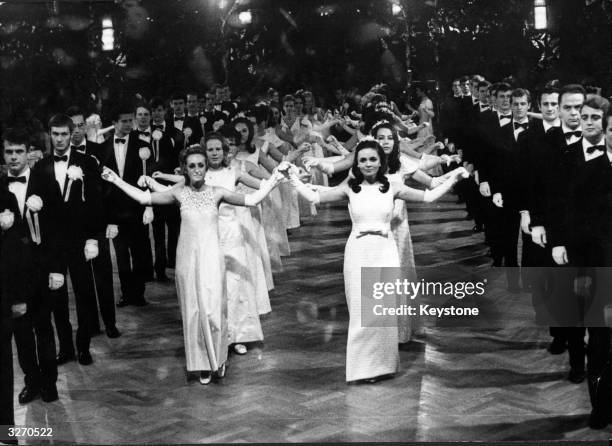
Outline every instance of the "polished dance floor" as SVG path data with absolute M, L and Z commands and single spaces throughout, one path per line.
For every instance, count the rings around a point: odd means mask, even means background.
M 253 346 L 245 356 L 231 355 L 226 379 L 205 387 L 186 374 L 180 316 L 173 284 L 147 284 L 148 307 L 117 309 L 118 326 L 124 336 L 112 341 L 102 334 L 92 340 L 93 366 L 83 367 L 74 361 L 59 368 L 59 401 L 47 405 L 39 399 L 23 407 L 16 403 L 16 423 L 32 427 L 53 426 L 53 442 L 121 444 L 136 443 L 392 441 L 592 440 L 609 438 L 611 430 L 593 432 L 586 427 L 589 406 L 586 383 L 577 386 L 566 381 L 567 355 L 552 356 L 545 351 L 549 339 L 546 329 L 530 326 L 531 303 L 529 294 L 508 295 L 502 282 L 492 284 L 485 304 L 494 309 L 507 308 L 525 319 L 525 325 L 478 328 L 425 327 L 423 335 L 400 347 L 401 371 L 396 378 L 371 385 L 347 385 L 344 380 L 347 316 L 342 275 L 343 249 L 351 224 L 345 204 L 322 208 L 318 215 L 290 234 L 292 255 L 284 260 L 284 271 L 275 275 L 276 289 L 271 293 L 272 313 L 263 317 L 265 344 Z M 442 203 L 410 205 L 409 212 L 417 266 L 485 268 L 488 262 L 482 234 L 471 234 L 472 222 L 464 220 L 465 210 L 450 197 Z M 16 392 L 22 388 L 22 375 L 15 360 Z

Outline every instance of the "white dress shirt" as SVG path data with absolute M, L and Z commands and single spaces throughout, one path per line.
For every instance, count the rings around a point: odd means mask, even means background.
M 512 122 L 512 120 L 511 113 L 503 114 L 498 111 L 497 110 L 497 114 L 500 125 L 500 127 L 503 127 Z M 503 117 L 502 119 L 502 115 L 506 115 L 510 117 Z
M 8 172 L 8 177 L 16 177 L 25 176 L 26 180 L 26 183 L 16 182 L 9 182 L 8 187 L 9 191 L 14 194 L 17 199 L 20 213 L 23 217 L 26 199 L 27 187 L 29 182 L 30 174 L 30 168 L 26 166 L 26 168 L 22 174 L 16 176 Z
M 66 161 L 54 161 L 54 171 L 56 180 L 59 185 L 63 197 L 67 171 L 68 167 L 71 153 L 71 149 L 70 148 L 63 154 L 68 157 Z M 54 153 L 54 156 L 63 156 L 56 153 Z
M 184 116 L 176 116 L 173 118 L 178 119 L 182 119 L 182 121 L 174 121 L 174 127 L 179 130 L 182 131 L 183 129 L 184 119 L 185 121 L 186 116 L 182 115 Z
M 603 155 L 605 153 L 599 150 L 596 150 L 589 154 L 587 151 L 588 148 L 599 145 L 600 146 L 604 146 L 604 151 L 605 149 L 605 142 L 603 138 L 597 143 L 596 144 L 592 144 L 584 138 L 582 140 L 582 145 L 584 157 L 585 161 L 589 161 Z
M 514 135 L 515 141 L 518 141 L 518 138 L 521 133 L 527 129 L 520 127 L 518 128 L 514 128 L 513 133 L 514 131 Z M 514 123 L 519 124 L 527 124 L 527 126 L 529 122 L 528 118 L 524 118 L 523 120 L 519 121 L 513 121 L 513 125 L 514 127 Z
M 569 140 L 566 137 L 566 145 L 569 145 L 574 143 L 578 141 L 581 138 L 574 135 L 572 135 Z M 579 131 L 581 131 L 581 129 L 579 126 L 577 129 L 573 130 L 569 129 L 569 128 L 562 124 L 562 129 L 564 134 L 568 132 Z
M 548 121 L 544 120 L 543 121 L 544 132 L 547 133 L 548 131 L 549 130 L 554 127 L 560 127 L 561 125 L 560 119 L 557 118 L 551 125 Z
M 123 179 L 124 170 L 125 166 L 126 154 L 129 141 L 129 135 L 127 135 L 122 138 L 115 136 L 113 138 L 114 152 L 118 170 L 118 175 Z M 117 138 L 121 139 L 125 139 L 125 143 L 123 144 L 115 142 Z

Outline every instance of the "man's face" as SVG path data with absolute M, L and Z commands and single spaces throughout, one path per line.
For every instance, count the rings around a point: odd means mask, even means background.
M 461 86 L 459 81 L 457 80 L 452 82 L 452 89 L 453 95 L 457 96 L 461 95 Z
M 471 91 L 475 93 L 478 92 L 478 81 L 472 81 L 471 84 Z
M 198 97 L 198 111 L 199 113 L 204 111 L 206 107 L 206 98 L 204 97 Z
M 206 110 L 210 110 L 213 108 L 215 101 L 215 95 L 211 93 L 206 93 L 205 98 L 205 106 Z
M 489 100 L 489 98 L 488 87 L 480 87 L 478 90 L 478 96 L 479 100 L 483 105 L 487 105 Z
M 231 91 L 229 86 L 226 86 L 223 91 L 224 99 L 226 101 L 231 101 Z
M 138 107 L 136 110 L 136 114 L 135 116 L 138 127 L 143 130 L 149 127 L 150 125 L 151 119 L 151 115 L 148 109 L 144 107 Z
M 28 164 L 27 153 L 27 149 L 25 144 L 16 144 L 5 140 L 4 145 L 3 155 L 5 163 L 8 167 L 10 173 L 15 176 L 21 175 Z
M 580 125 L 580 121 L 581 109 L 584 102 L 584 95 L 577 93 L 566 93 L 568 94 L 563 94 L 560 100 L 560 109 L 559 113 L 562 124 L 572 130 L 577 129 Z
M 496 109 L 502 113 L 507 113 L 511 111 L 511 91 L 509 90 L 507 91 L 498 91 L 496 97 Z
M 118 136 L 125 136 L 132 131 L 133 127 L 134 113 L 123 113 L 125 114 L 120 114 L 114 124 L 115 126 L 115 134 Z
M 470 80 L 461 83 L 461 91 L 463 95 L 469 95 L 470 93 Z
M 608 117 L 607 120 L 605 131 L 605 143 L 607 151 L 608 151 L 612 152 L 612 117 Z
M 190 115 L 194 115 L 197 114 L 198 108 L 198 100 L 197 95 L 193 95 L 189 94 L 191 95 L 187 95 L 187 99 L 186 104 L 187 111 Z
M 528 100 L 527 96 L 523 96 L 519 97 L 512 97 L 512 104 L 511 106 L 514 120 L 518 121 L 522 121 L 527 118 L 527 114 L 529 110 L 530 106 L 530 102 Z
M 601 138 L 603 134 L 603 118 L 604 114 L 603 110 L 599 110 L 585 105 L 581 108 L 580 119 L 583 135 L 583 136 L 591 142 L 598 142 Z
M 69 149 L 71 137 L 71 133 L 69 127 L 66 126 L 62 127 L 51 127 L 50 135 L 52 144 L 54 151 L 61 155 Z
M 164 120 L 165 119 L 166 111 L 165 107 L 161 106 L 158 106 L 152 110 L 152 118 L 153 122 L 157 124 L 161 124 Z
M 548 122 L 554 122 L 559 116 L 559 110 L 558 93 L 552 93 L 550 94 L 542 94 L 540 102 L 540 110 L 542 114 L 543 119 Z
M 172 99 L 171 104 L 172 107 L 175 115 L 182 116 L 184 113 L 185 107 L 185 103 L 184 99 Z
M 216 103 L 222 103 L 224 99 L 224 88 L 220 87 L 222 88 L 217 88 L 215 91 L 215 99 Z
M 74 124 L 74 129 L 72 135 L 72 143 L 75 145 L 81 145 L 86 135 L 86 124 L 83 115 L 76 115 L 71 117 L 72 121 Z

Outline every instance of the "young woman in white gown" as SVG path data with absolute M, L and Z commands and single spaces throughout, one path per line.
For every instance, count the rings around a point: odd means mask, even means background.
M 176 258 L 176 284 L 182 317 L 187 371 L 200 371 L 200 383 L 210 384 L 213 372 L 220 378 L 224 377 L 228 350 L 227 301 L 225 274 L 225 261 L 219 240 L 218 208 L 220 203 L 224 202 L 238 206 L 256 206 L 278 183 L 282 175 L 275 173 L 269 181 L 263 181 L 259 190 L 247 196 L 222 188 L 206 185 L 205 178 L 207 167 L 205 149 L 199 145 L 193 145 L 182 152 L 181 163 L 185 178 L 185 185 L 178 184 L 159 192 L 143 191 L 125 182 L 112 170 L 105 167 L 101 177 L 123 190 L 130 197 L 145 205 L 166 205 L 178 203 L 181 209 L 181 225 Z M 161 186 L 149 177 L 142 177 L 138 184 L 156 188 Z
M 347 345 L 346 382 L 357 381 L 374 382 L 384 376 L 395 374 L 399 368 L 398 339 L 398 327 L 363 327 L 361 313 L 361 267 L 400 267 L 400 261 L 397 245 L 391 235 L 391 224 L 395 199 L 432 202 L 450 190 L 459 178 L 468 175 L 464 168 L 456 169 L 444 183 L 432 190 L 420 191 L 396 182 L 390 182 L 387 176 L 386 156 L 380 144 L 372 139 L 366 139 L 357 144 L 352 170 L 353 178 L 337 187 L 320 192 L 314 191 L 299 181 L 294 170 L 290 170 L 291 181 L 300 195 L 314 203 L 334 202 L 348 199 L 351 218 L 353 225 L 344 253 L 344 276 L 346 297 L 349 310 L 349 321 Z

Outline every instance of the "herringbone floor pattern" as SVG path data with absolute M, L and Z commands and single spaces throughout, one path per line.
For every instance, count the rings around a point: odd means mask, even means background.
M 124 335 L 115 341 L 99 335 L 91 342 L 95 364 L 86 368 L 73 362 L 59 368 L 59 401 L 48 405 L 37 400 L 25 406 L 16 405 L 17 425 L 54 427 L 54 442 L 113 444 L 134 443 L 393 441 L 459 441 L 542 440 L 602 440 L 610 437 L 610 430 L 598 433 L 585 427 L 589 408 L 586 384 L 574 385 L 566 381 L 567 356 L 550 356 L 545 350 L 548 340 L 547 329 L 533 327 L 529 295 L 507 295 L 502 279 L 492 283 L 484 305 L 492 311 L 511 313 L 524 324 L 479 328 L 458 328 L 427 325 L 423 336 L 400 348 L 402 370 L 396 378 L 371 385 L 346 385 L 344 370 L 347 316 L 342 275 L 343 248 L 351 225 L 345 205 L 322 208 L 318 216 L 290 234 L 292 256 L 284 259 L 284 270 L 275 276 L 276 287 L 271 296 L 273 312 L 263 318 L 265 344 L 252 346 L 246 356 L 231 355 L 226 380 L 204 387 L 185 373 L 181 322 L 173 283 L 147 285 L 148 307 L 118 309 L 118 326 Z M 485 267 L 488 261 L 481 234 L 471 234 L 472 223 L 463 219 L 465 211 L 450 198 L 438 204 L 409 206 L 417 266 L 451 266 L 468 271 Z M 21 388 L 22 376 L 16 361 L 16 394 Z

